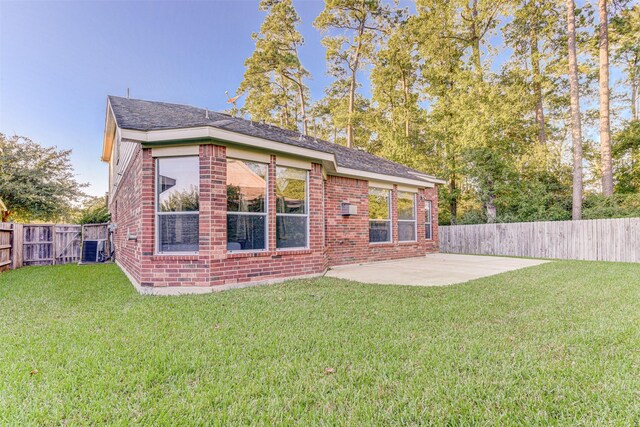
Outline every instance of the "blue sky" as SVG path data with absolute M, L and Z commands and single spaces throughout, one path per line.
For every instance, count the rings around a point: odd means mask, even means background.
M 242 79 L 245 58 L 254 50 L 250 34 L 258 30 L 265 15 L 257 9 L 257 1 L 111 2 L 81 1 L 12 2 L 0 0 L 0 132 L 27 136 L 42 144 L 73 149 L 72 162 L 80 180 L 91 184 L 89 194 L 102 195 L 107 189 L 107 166 L 99 160 L 104 126 L 106 99 L 107 94 L 124 96 L 130 87 L 131 97 L 189 104 L 219 110 L 227 109 L 225 90 L 233 94 Z M 321 35 L 310 25 L 323 8 L 322 1 L 297 1 L 295 5 L 303 23 L 302 30 L 307 43 L 300 52 L 304 64 L 312 72 L 311 91 L 314 99 L 320 98 L 328 80 L 325 74 L 324 50 L 320 44 Z

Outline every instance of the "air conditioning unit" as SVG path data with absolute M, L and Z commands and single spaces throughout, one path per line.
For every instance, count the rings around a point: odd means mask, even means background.
M 91 263 L 104 262 L 107 257 L 105 251 L 106 239 L 101 239 L 97 240 L 83 240 L 81 263 Z
M 357 206 L 353 205 L 352 205 L 348 202 L 341 202 L 341 214 L 342 216 L 346 216 L 357 215 Z

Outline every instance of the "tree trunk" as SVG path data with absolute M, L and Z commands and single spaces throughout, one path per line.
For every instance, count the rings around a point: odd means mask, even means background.
M 296 74 L 297 80 L 296 82 L 298 86 L 298 93 L 300 105 L 302 125 L 303 134 L 308 137 L 308 128 L 306 114 L 306 100 L 304 95 L 303 72 L 302 74 L 301 63 L 299 57 L 298 50 L 296 45 L 294 45 L 294 51 L 296 60 L 298 65 Z
M 355 99 L 357 83 L 357 73 L 359 65 L 360 53 L 362 40 L 362 36 L 364 32 L 365 26 L 364 27 L 365 22 L 363 18 L 359 26 L 357 36 L 358 42 L 351 65 L 351 70 L 352 72 L 349 91 L 348 118 L 347 129 L 347 146 L 351 148 L 354 144 L 353 119 L 353 114 L 355 106 Z
M 546 145 L 546 137 L 545 122 L 543 102 L 542 86 L 541 82 L 542 78 L 540 68 L 540 62 L 537 31 L 535 28 L 536 22 L 531 23 L 531 60 L 533 76 L 533 85 L 534 95 L 536 103 L 535 108 L 535 118 L 538 129 L 538 142 L 542 145 Z
M 486 205 L 485 203 L 487 218 L 487 223 L 495 223 L 496 221 L 497 213 L 497 209 L 495 205 L 495 197 L 492 192 L 488 194 Z
M 579 99 L 579 87 L 577 63 L 574 0 L 566 0 L 567 14 L 568 57 L 569 61 L 570 102 L 571 120 L 571 129 L 573 149 L 573 193 L 572 220 L 581 220 L 582 208 L 582 140 L 581 123 Z
M 298 93 L 300 105 L 300 109 L 302 125 L 303 134 L 308 137 L 308 130 L 306 114 L 306 105 L 304 93 L 301 76 L 299 74 L 297 83 L 298 85 Z
M 451 225 L 455 225 L 457 221 L 457 206 L 456 181 L 455 174 L 453 174 L 449 181 L 450 205 L 450 221 Z
M 608 197 L 613 194 L 612 158 L 611 145 L 610 124 L 609 75 L 608 29 L 607 0 L 598 0 L 599 14 L 599 56 L 600 62 L 599 66 L 600 94 L 600 145 L 602 169 L 602 191 L 603 195 Z
M 630 71 L 628 74 L 628 77 L 630 81 L 631 93 L 631 116 L 632 120 L 638 120 L 639 117 L 638 112 L 638 97 L 640 86 L 640 54 L 635 53 L 632 58 L 627 60 L 628 64 L 627 66 Z
M 477 0 L 473 0 L 472 3 L 470 28 L 472 45 L 472 58 L 476 74 L 479 80 L 483 80 L 483 74 L 482 69 L 481 58 L 480 35 L 476 32 L 478 32 L 477 25 L 478 14 L 477 5 Z
M 410 123 L 409 114 L 408 101 L 409 103 L 408 96 L 408 87 L 406 81 L 406 77 L 404 71 L 402 71 L 402 86 L 404 102 L 404 110 L 405 118 L 404 116 L 405 128 L 405 137 L 409 139 L 410 131 Z
M 347 130 L 347 145 L 349 148 L 353 147 L 354 142 L 353 127 L 352 119 L 353 115 L 355 100 L 356 76 L 356 68 L 352 72 L 349 93 L 348 115 Z
M 631 116 L 633 120 L 637 120 L 638 119 L 637 108 L 637 100 L 638 88 L 637 84 L 632 83 L 631 90 Z

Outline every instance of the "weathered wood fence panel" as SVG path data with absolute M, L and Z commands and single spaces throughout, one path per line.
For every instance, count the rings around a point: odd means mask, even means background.
M 60 264 L 78 262 L 80 259 L 81 225 L 76 225 L 60 224 L 56 225 L 50 224 L 31 224 L 27 225 L 23 225 L 23 265 L 43 265 Z
M 640 218 L 625 218 L 619 219 L 518 223 L 443 226 L 439 227 L 440 252 L 447 253 L 480 254 L 562 259 L 640 262 Z
M 102 224 L 83 224 L 82 229 L 83 239 L 87 240 L 91 240 L 108 239 L 108 224 L 104 223 Z
M 53 250 L 54 240 L 54 232 L 53 225 L 39 224 L 37 225 L 24 225 L 23 242 L 23 265 L 27 266 L 32 265 L 48 265 L 53 264 L 54 258 Z
M 7 270 L 11 267 L 12 261 L 12 252 L 13 234 L 13 230 L 10 224 L 0 223 L 0 272 Z
M 24 253 L 23 248 L 24 229 L 23 224 L 18 224 L 14 223 L 12 226 L 14 231 L 13 235 L 12 250 L 12 264 L 11 269 L 15 269 L 19 268 L 23 266 L 23 257 Z
M 77 225 L 55 225 L 55 264 L 62 264 L 80 262 L 81 234 L 81 226 Z
M 108 224 L 93 224 L 84 226 L 73 224 L 32 224 L 0 223 L 0 272 L 9 269 L 14 269 L 30 265 L 47 265 L 80 262 L 83 232 L 87 239 L 106 239 L 108 244 Z

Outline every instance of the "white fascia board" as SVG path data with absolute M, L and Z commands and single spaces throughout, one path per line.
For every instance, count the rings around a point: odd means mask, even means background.
M 191 128 L 145 131 L 125 129 L 121 129 L 121 138 L 142 143 L 149 143 L 192 140 L 212 139 L 265 150 L 299 156 L 315 160 L 329 168 L 329 174 L 354 178 L 379 181 L 416 186 L 422 188 L 433 188 L 435 180 L 431 179 L 412 179 L 364 171 L 338 166 L 334 154 L 300 147 L 220 129 L 209 126 Z
M 112 148 L 114 140 L 114 135 L 118 133 L 119 128 L 114 114 L 113 113 L 109 100 L 107 100 L 107 105 L 105 119 L 105 125 L 103 141 L 103 145 L 101 159 L 104 162 L 108 163 L 111 159 Z
M 212 139 L 224 141 L 269 151 L 279 152 L 308 158 L 335 162 L 335 158 L 333 154 L 309 149 L 269 140 L 215 128 L 208 126 L 183 129 L 172 129 L 152 131 L 143 131 L 122 129 L 122 134 L 123 138 L 138 141 L 144 143 L 149 143 L 175 140 L 204 139 Z
M 417 173 L 418 172 L 408 172 L 411 174 L 416 176 L 421 179 L 422 179 L 438 184 L 445 184 L 448 182 L 446 181 L 430 175 Z
M 405 184 L 422 188 L 432 188 L 436 185 L 431 182 L 387 175 L 347 168 L 339 166 L 336 166 L 336 174 L 341 176 L 352 177 L 361 179 L 363 178 L 370 180 L 388 182 L 399 184 Z

